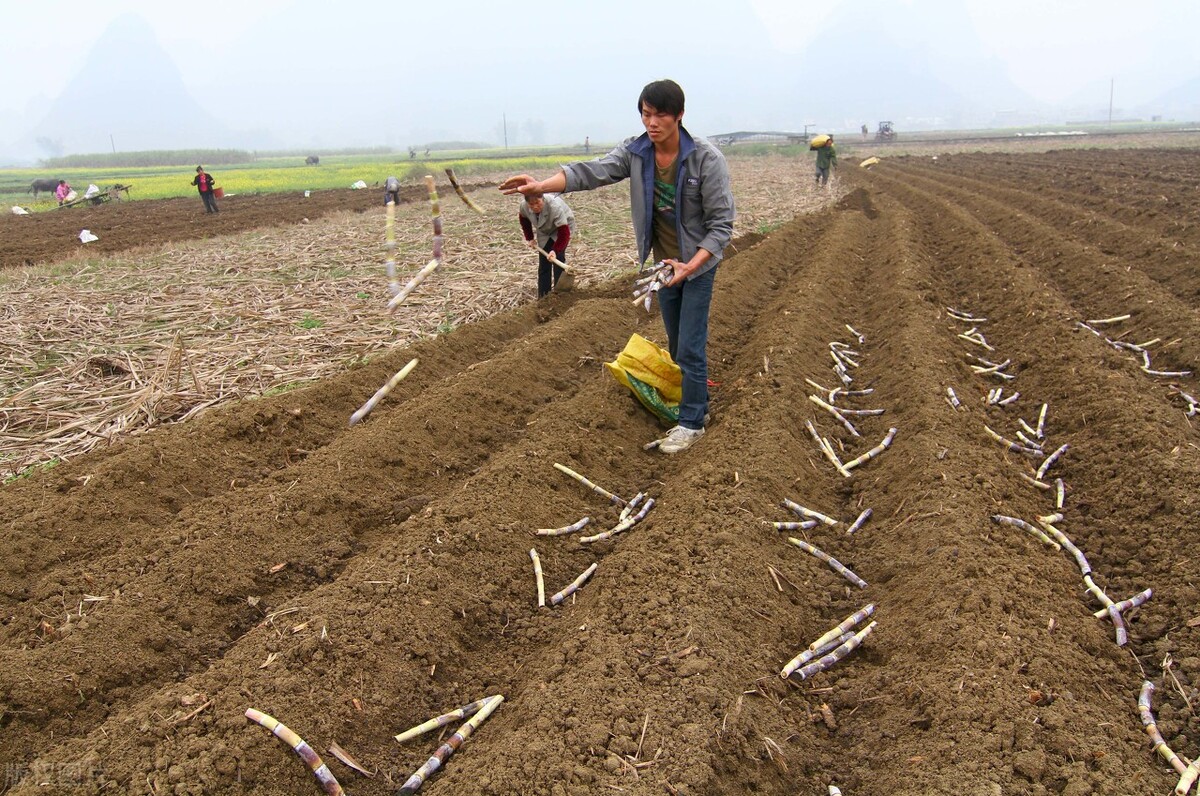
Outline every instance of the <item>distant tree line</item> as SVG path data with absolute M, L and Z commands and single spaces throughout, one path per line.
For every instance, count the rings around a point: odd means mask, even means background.
M 123 167 L 194 166 L 198 164 L 226 165 L 251 163 L 255 161 L 255 155 L 245 150 L 221 149 L 195 149 L 191 150 L 176 150 L 79 154 L 48 158 L 38 161 L 41 166 L 47 168 L 90 168 Z

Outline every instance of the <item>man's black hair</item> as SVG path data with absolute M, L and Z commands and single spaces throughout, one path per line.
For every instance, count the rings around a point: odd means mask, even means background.
M 668 113 L 674 116 L 678 116 L 684 112 L 685 101 L 683 89 L 672 80 L 664 79 L 647 84 L 643 89 L 638 99 L 638 113 L 642 113 L 643 105 L 647 105 L 660 112 Z
M 198 173 L 202 171 L 202 166 L 197 166 L 196 171 Z

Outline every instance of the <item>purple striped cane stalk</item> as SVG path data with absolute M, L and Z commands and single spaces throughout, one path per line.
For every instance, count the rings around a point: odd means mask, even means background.
M 1052 485 L 1038 480 L 1027 473 L 1021 472 L 1019 474 L 1022 479 L 1036 487 L 1043 490 L 1049 490 L 1054 489 Z
M 1153 593 L 1151 587 L 1131 597 L 1116 603 L 1111 607 L 1123 616 L 1124 612 L 1133 608 L 1139 607 L 1151 598 Z M 1097 611 L 1092 614 L 1097 618 L 1102 618 L 1108 613 L 1108 609 Z
M 969 313 L 957 310 L 951 307 L 946 307 L 947 312 L 955 319 L 962 322 L 973 323 L 983 323 L 988 321 L 988 318 L 974 317 Z
M 858 332 L 852 327 L 848 324 L 845 324 L 845 328 L 851 332 L 856 338 L 860 344 L 865 342 L 865 336 Z
M 956 409 L 960 407 L 961 403 L 952 387 L 948 387 L 946 388 L 948 396 L 947 401 L 952 407 Z
M 791 522 L 776 521 L 771 523 L 775 530 L 783 531 L 807 530 L 819 525 L 818 521 L 813 519 L 798 522 L 790 521 Z
M 477 713 L 492 697 L 485 698 L 469 703 L 454 710 L 428 720 L 395 736 L 395 740 L 401 743 L 428 732 L 438 729 L 456 721 L 460 721 Z
M 781 671 L 780 676 L 785 679 L 798 669 L 805 665 L 809 662 L 826 654 L 847 641 L 854 636 L 853 632 L 848 631 L 840 635 L 811 646 L 801 652 L 787 663 Z
M 862 642 L 873 630 L 877 623 L 873 621 L 864 628 L 856 633 L 831 652 L 802 667 L 798 671 L 800 678 L 804 679 L 829 668 L 846 657 L 851 652 L 859 646 Z
M 648 513 L 654 506 L 656 502 L 653 498 L 647 498 L 646 502 L 642 505 L 638 512 L 621 521 L 611 529 L 597 534 L 580 538 L 580 543 L 592 543 L 607 540 L 627 530 L 643 520 Z
M 567 598 L 579 590 L 598 568 L 598 563 L 593 563 L 569 585 L 552 596 L 550 601 L 552 605 L 559 605 Z
M 429 776 L 438 770 L 453 753 L 469 738 L 472 733 L 500 704 L 504 698 L 501 694 L 485 699 L 486 704 L 470 719 L 466 722 L 443 744 L 435 751 L 434 755 L 411 776 L 398 791 L 399 796 L 409 796 L 417 791 Z
M 844 619 L 841 623 L 827 631 L 810 645 L 810 650 L 815 648 L 850 631 L 865 619 L 873 615 L 876 607 L 874 603 L 868 603 L 862 608 Z
M 1200 774 L 1200 758 L 1192 760 L 1187 766 L 1186 770 L 1182 773 L 1174 791 L 1175 796 L 1187 796 L 1188 793 Z
M 814 519 L 828 526 L 837 526 L 838 520 L 817 511 L 809 509 L 789 499 L 785 498 L 780 504 L 798 516 L 807 519 Z
M 570 525 L 553 529 L 547 529 L 543 528 L 535 530 L 535 535 L 544 536 L 554 536 L 567 535 L 581 530 L 589 524 L 592 520 L 589 515 Z
M 866 508 L 846 531 L 848 535 L 852 535 L 863 526 L 872 515 L 873 512 L 871 508 Z
M 1023 418 L 1018 418 L 1018 422 L 1021 426 L 1026 432 L 1034 437 L 1039 439 L 1038 434 L 1036 429 L 1028 424 Z
M 998 524 L 1013 526 L 1025 531 L 1041 541 L 1057 550 L 1061 550 L 1061 545 L 1049 536 L 1043 531 L 1035 526 L 1021 519 L 999 514 L 991 515 L 991 519 Z
M 997 400 L 996 404 L 1003 407 L 1009 405 L 1018 400 L 1021 394 L 1019 391 L 1015 391 L 1013 394 L 1003 399 Z
M 565 466 L 558 463 L 553 463 L 554 468 L 574 479 L 586 487 L 609 500 L 609 502 L 615 505 L 625 506 L 627 501 L 597 485 L 573 470 Z
M 898 430 L 893 427 L 887 433 L 881 443 L 858 457 L 850 461 L 845 463 L 845 469 L 850 470 L 874 458 L 889 448 Z
M 837 456 L 828 440 L 820 436 L 817 432 L 811 420 L 806 420 L 805 424 L 810 434 L 817 443 L 822 452 L 842 475 L 846 477 L 851 477 L 850 472 L 844 468 L 843 464 Z
M 1048 404 L 1043 403 L 1040 410 L 1036 430 L 1036 435 L 1038 439 L 1043 439 L 1045 436 L 1045 423 L 1048 410 Z
M 1096 585 L 1090 574 L 1082 576 L 1087 590 L 1091 593 L 1105 606 L 1105 610 L 1114 626 L 1115 632 L 1115 641 L 1118 646 L 1124 646 L 1128 641 L 1128 630 L 1120 611 L 1115 610 L 1116 605 L 1101 588 Z
M 1065 497 L 1065 484 L 1061 478 L 1057 478 L 1055 482 L 1055 506 L 1056 510 L 1060 510 L 1064 507 Z
M 545 588 L 542 568 L 540 558 L 535 548 L 531 548 L 529 554 L 533 563 L 537 593 L 537 601 L 538 607 L 545 607 Z
M 622 510 L 619 516 L 619 521 L 623 521 L 629 517 L 646 496 L 644 492 L 639 491 L 627 504 Z
M 992 430 L 989 426 L 984 425 L 985 432 L 993 439 L 1011 451 L 1025 454 L 1034 457 L 1041 457 L 1043 452 L 1039 449 L 1035 449 L 1023 446 L 1006 438 Z
M 867 583 L 856 574 L 837 560 L 823 551 L 807 542 L 793 537 L 788 537 L 789 542 L 825 562 L 833 569 L 848 580 L 861 588 L 867 588 Z
M 385 209 L 385 249 L 387 253 L 385 267 L 388 280 L 390 293 L 394 296 L 399 292 L 400 288 L 396 270 L 395 253 L 396 246 L 394 226 L 395 218 L 395 204 L 389 197 Z
M 861 435 L 845 416 L 838 409 L 817 396 L 813 395 L 809 395 L 809 400 L 818 406 L 824 409 L 834 416 L 854 437 L 860 437 Z
M 1050 517 L 1039 517 L 1038 521 L 1051 536 L 1075 558 L 1082 575 L 1086 576 L 1091 574 L 1092 570 L 1086 557 L 1078 547 L 1059 529 L 1050 521 L 1053 516 L 1061 519 L 1062 514 L 1057 514 Z
M 478 214 L 483 215 L 484 211 L 474 204 L 461 187 L 457 180 L 452 168 L 447 167 L 444 170 L 453 188 L 460 199 L 472 210 Z
M 1070 444 L 1063 444 L 1045 459 L 1037 471 L 1036 476 L 1038 480 L 1042 480 L 1049 469 L 1059 458 L 1063 454 L 1070 448 Z
M 1184 775 L 1187 765 L 1168 746 L 1157 727 L 1151 705 L 1151 701 L 1155 688 L 1152 682 L 1148 680 L 1143 682 L 1138 701 L 1138 711 L 1145 730 L 1150 739 L 1153 746 L 1153 750 L 1180 774 Z
M 418 359 L 414 358 L 395 374 L 361 407 L 352 414 L 349 421 L 349 425 L 353 426 L 366 417 L 380 401 L 412 371 L 418 363 Z
M 245 715 L 248 719 L 266 728 L 291 747 L 310 769 L 320 784 L 324 792 L 330 796 L 343 796 L 344 792 L 336 778 L 313 748 L 292 730 L 271 716 L 252 708 L 246 710 Z

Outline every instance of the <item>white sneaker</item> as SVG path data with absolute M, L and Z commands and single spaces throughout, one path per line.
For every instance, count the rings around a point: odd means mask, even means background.
M 668 433 L 665 439 L 659 444 L 658 448 L 662 453 L 672 454 L 680 452 L 690 447 L 703 436 L 705 432 L 703 428 L 695 430 L 680 426 L 674 426 Z

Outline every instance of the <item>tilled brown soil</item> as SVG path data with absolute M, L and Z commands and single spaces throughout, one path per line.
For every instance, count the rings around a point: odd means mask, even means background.
M 0 268 L 52 262 L 75 253 L 108 254 L 167 243 L 226 235 L 279 224 L 297 224 L 336 212 L 377 210 L 383 203 L 382 188 L 313 191 L 309 197 L 297 192 L 235 195 L 218 200 L 219 214 L 206 214 L 199 196 L 164 200 L 110 202 L 97 206 L 83 205 L 24 215 L 0 214 Z M 423 185 L 403 185 L 400 201 L 425 201 L 427 194 Z M 79 241 L 80 230 L 87 228 L 99 239 L 86 244 Z M 442 190 L 448 196 L 453 189 L 447 184 Z
M 308 389 L 223 408 L 6 487 L 0 507 L 5 534 L 1 567 L 0 755 L 12 793 L 319 793 L 317 782 L 290 749 L 243 716 L 251 706 L 275 716 L 308 740 L 352 794 L 391 794 L 438 744 L 435 734 L 398 745 L 390 736 L 436 714 L 497 692 L 506 702 L 421 790 L 433 794 L 822 794 L 832 782 L 848 794 L 1167 794 L 1178 778 L 1153 754 L 1134 705 L 1144 678 L 1154 681 L 1159 729 L 1180 756 L 1200 755 L 1197 541 L 1198 439 L 1180 398 L 1134 358 L 1076 324 L 1131 313 L 1106 334 L 1150 346 L 1155 369 L 1180 371 L 1200 364 L 1196 218 L 1200 152 L 1086 152 L 900 159 L 845 176 L 854 188 L 836 210 L 789 224 L 720 267 L 712 316 L 713 423 L 696 448 L 672 458 L 641 450 L 661 429 L 601 367 L 636 332 L 662 342 L 661 322 L 629 304 L 625 282 L 570 292 L 419 344 Z M 1071 445 L 1044 477 L 1067 487 L 1061 528 L 1088 558 L 1097 583 L 1116 600 L 1152 587 L 1150 602 L 1126 613 L 1130 643 L 1119 648 L 1073 557 L 989 517 L 1002 513 L 1031 521 L 1054 510 L 1054 495 L 1024 481 L 1044 459 L 1008 452 L 984 433 L 985 424 L 1013 440 L 1046 403 L 1044 454 Z M 531 534 L 588 516 L 611 528 L 618 510 L 555 470 L 558 461 L 625 497 L 645 489 L 658 503 L 643 523 L 605 543 Z M 875 631 L 842 662 L 805 680 L 778 677 L 785 661 L 868 601 L 877 605 Z M 883 416 L 852 415 L 859 439 L 808 400 L 808 380 L 835 387 L 830 341 L 858 350 L 853 387 L 875 390 L 837 405 L 887 408 Z M 771 528 L 785 497 L 843 521 L 798 533 L 858 573 L 869 585 L 860 590 Z M 560 608 L 536 608 L 529 548 L 539 550 L 551 592 L 597 561 L 594 578 Z M 843 478 L 821 454 L 803 424 L 810 418 L 847 461 L 898 429 L 891 448 Z M 414 355 L 421 363 L 362 424 L 347 429 L 348 415 Z M 364 779 L 325 752 L 334 741 L 377 774 Z M 972 373 L 970 354 L 1003 362 L 1013 381 Z M 984 405 L 995 386 L 1022 395 L 1006 407 Z M 874 516 L 852 537 L 845 526 L 867 506 Z M 989 320 L 967 325 L 948 316 L 947 305 Z M 975 324 L 994 352 L 958 337 Z

